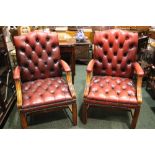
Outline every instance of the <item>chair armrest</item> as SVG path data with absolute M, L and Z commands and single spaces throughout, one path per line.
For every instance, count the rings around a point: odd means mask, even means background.
M 93 58 L 89 63 L 87 67 L 87 72 L 92 72 L 93 71 L 94 63 L 95 65 L 95 60 Z
M 139 62 L 138 64 L 137 62 L 133 64 L 133 66 L 136 72 L 137 76 L 137 99 L 139 104 L 143 103 L 142 102 L 142 88 L 141 90 L 142 86 L 142 80 L 144 73 L 144 72 L 139 64 Z
M 89 63 L 86 70 L 87 71 L 86 80 L 86 84 L 84 92 L 84 97 L 86 97 L 88 95 L 89 91 L 90 84 L 92 76 L 93 66 L 94 68 L 95 61 L 93 58 Z
M 22 105 L 22 94 L 21 87 L 20 74 L 20 70 L 19 66 L 17 66 L 14 71 L 14 73 L 13 77 L 15 81 L 16 90 L 17 98 L 17 107 L 20 109 Z
M 71 96 L 74 98 L 76 98 L 76 95 L 73 84 L 72 85 L 72 81 L 71 70 L 69 66 L 65 61 L 61 60 L 60 59 L 60 64 L 61 62 L 62 67 L 66 73 L 66 77 L 70 92 L 71 92 Z
M 14 80 L 20 80 L 20 68 L 21 67 L 17 66 L 14 71 L 14 72 L 13 76 Z
M 60 60 L 60 63 L 65 72 L 70 72 L 71 70 L 69 66 L 64 60 Z
M 72 79 L 71 72 L 69 71 L 67 72 L 66 73 L 66 77 L 69 88 L 70 92 L 71 92 L 71 96 L 74 98 L 76 98 L 76 95 L 74 87 L 72 83 Z
M 140 103 L 141 105 L 142 101 L 142 88 L 141 90 L 142 86 L 142 78 L 144 77 L 138 76 L 137 79 L 137 97 L 138 103 Z
M 138 65 L 140 64 L 136 62 L 133 64 L 134 70 L 135 70 L 137 75 L 143 77 L 144 76 L 144 72 L 140 65 Z
M 71 93 L 72 98 L 76 98 L 76 95 L 74 87 L 72 83 L 68 83 L 69 89 Z
M 92 76 L 92 72 L 87 72 L 86 80 L 86 84 L 84 92 L 84 97 L 86 97 L 88 95 L 89 91 L 90 83 Z

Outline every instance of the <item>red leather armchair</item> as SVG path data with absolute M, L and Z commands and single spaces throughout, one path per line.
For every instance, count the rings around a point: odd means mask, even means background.
M 144 73 L 140 65 L 136 61 L 136 57 L 138 41 L 138 35 L 135 33 L 114 29 L 112 30 L 108 30 L 100 32 L 96 32 L 94 36 L 94 46 L 93 59 L 89 63 L 87 67 L 87 72 L 86 85 L 84 93 L 83 114 L 82 113 L 83 122 L 86 123 L 87 121 L 87 111 L 89 107 L 98 106 L 117 108 L 123 109 L 130 110 L 134 109 L 133 117 L 131 125 L 131 128 L 135 128 L 138 118 L 142 101 L 142 94 L 141 90 L 142 80 Z M 137 76 L 136 83 L 132 80 L 135 73 Z
M 45 112 L 67 108 L 68 108 L 72 111 L 73 124 L 76 125 L 77 123 L 77 116 L 76 95 L 72 83 L 71 72 L 70 68 L 65 61 L 61 60 L 60 53 L 58 38 L 56 33 L 45 32 L 35 31 L 29 33 L 25 35 L 19 36 L 14 37 L 14 41 L 16 49 L 17 60 L 18 64 L 14 71 L 14 79 L 16 84 L 17 98 L 17 105 L 20 113 L 21 123 L 23 128 L 27 128 L 27 120 L 26 116 L 33 113 Z M 62 76 L 62 70 L 66 71 L 66 81 Z

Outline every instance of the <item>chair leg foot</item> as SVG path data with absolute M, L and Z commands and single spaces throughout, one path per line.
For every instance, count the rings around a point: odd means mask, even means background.
M 136 108 L 135 109 L 132 121 L 131 125 L 131 129 L 135 129 L 136 127 L 137 122 L 140 111 L 140 107 Z
M 82 107 L 83 105 L 82 110 L 82 120 L 85 125 L 87 122 L 87 104 L 83 103 Z
M 21 124 L 22 128 L 27 128 L 28 124 L 27 126 L 27 122 L 26 115 L 24 113 L 20 112 L 20 114 Z
M 76 103 L 73 103 L 72 106 L 72 113 L 73 125 L 76 126 L 77 124 L 77 107 Z

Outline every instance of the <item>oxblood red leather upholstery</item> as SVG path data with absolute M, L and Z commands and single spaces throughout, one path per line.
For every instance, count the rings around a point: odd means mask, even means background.
M 68 86 L 66 82 L 63 78 L 59 77 L 54 77 L 56 78 L 50 78 L 44 79 L 28 82 L 23 83 L 22 88 L 23 102 L 22 107 L 25 108 L 50 104 L 55 104 L 58 102 L 67 101 L 72 99 L 71 94 L 70 94 Z
M 68 65 L 62 60 L 60 60 L 60 53 L 59 46 L 58 37 L 56 33 L 48 33 L 36 31 L 37 32 L 32 32 L 26 35 L 18 36 L 17 35 L 14 39 L 16 48 L 17 58 L 17 59 L 19 66 L 15 69 L 14 74 L 14 79 L 20 79 L 20 75 L 21 75 L 22 83 L 21 87 L 22 91 L 22 107 L 25 108 L 55 103 L 72 99 L 68 86 L 64 79 L 60 77 L 62 68 L 67 72 L 71 70 L 70 69 Z
M 97 75 L 106 75 L 122 77 L 132 77 L 133 75 L 133 67 L 132 65 L 134 61 L 135 63 L 138 43 L 138 37 L 137 33 L 131 33 L 133 32 L 115 30 L 112 30 L 108 31 L 96 32 L 94 38 L 94 51 L 93 55 L 95 60 L 94 70 L 94 74 Z
M 56 33 L 49 33 L 41 32 L 35 31 L 37 32 L 32 32 L 27 34 L 27 35 L 18 36 L 14 37 L 14 41 L 16 48 L 17 60 L 21 70 L 21 78 L 22 82 L 35 80 L 39 79 L 43 79 L 51 77 L 61 76 L 60 57 L 60 51 L 59 46 L 58 37 Z
M 95 33 L 94 40 L 94 54 L 93 52 L 94 59 L 88 64 L 87 71 L 93 71 L 94 75 L 96 75 L 92 80 L 90 86 L 89 93 L 87 97 L 89 99 L 99 100 L 103 100 L 111 102 L 130 103 L 137 103 L 135 86 L 130 78 L 133 76 L 134 70 L 134 64 L 135 64 L 138 41 L 138 35 L 135 33 L 130 32 L 126 31 L 116 30 L 106 30 L 108 31 L 97 32 Z M 142 70 L 138 69 L 141 73 L 142 75 Z
M 61 109 L 68 108 L 68 104 L 72 112 L 73 124 L 76 125 L 77 123 L 77 118 L 76 97 L 70 75 L 71 70 L 67 63 L 60 59 L 60 52 L 59 45 L 58 36 L 55 32 L 50 32 L 34 31 L 36 32 L 31 32 L 25 35 L 19 36 L 14 37 L 14 41 L 16 49 L 17 60 L 18 64 L 14 72 L 14 78 L 16 83 L 17 95 L 17 105 L 19 109 L 21 117 L 22 127 L 25 128 L 27 127 L 26 115 L 30 113 L 48 111 L 53 109 Z M 66 74 L 67 80 L 66 80 L 61 77 L 62 73 L 62 69 L 63 70 L 68 73 Z
M 118 103 L 128 103 L 135 104 L 137 103 L 136 92 L 135 86 L 131 79 L 127 78 L 114 77 L 108 76 L 94 76 L 92 79 L 90 86 L 90 90 L 88 95 L 87 98 L 90 99 L 104 101 Z
M 130 127 L 135 128 L 140 110 L 140 104 L 142 103 L 141 88 L 142 78 L 144 73 L 140 66 L 136 61 L 136 57 L 138 42 L 138 34 L 136 33 L 125 31 L 115 29 L 111 30 L 96 32 L 94 36 L 94 44 L 93 59 L 89 63 L 87 67 L 87 72 L 86 85 L 84 93 L 83 114 L 83 122 L 86 123 L 87 121 L 87 112 L 89 107 L 94 106 L 114 107 L 118 108 L 122 108 L 127 110 L 134 109 L 133 119 Z M 134 73 L 138 74 L 137 75 L 137 84 L 133 79 Z

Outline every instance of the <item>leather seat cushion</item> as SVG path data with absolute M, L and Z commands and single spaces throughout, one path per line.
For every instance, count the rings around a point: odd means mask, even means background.
M 23 101 L 22 106 L 23 108 L 27 108 L 32 107 L 56 103 L 68 100 L 67 101 L 72 99 L 68 86 L 68 85 L 64 79 L 60 77 L 54 77 L 56 78 L 51 78 L 41 79 L 29 82 L 26 82 L 22 84 L 22 97 Z
M 135 104 L 137 103 L 136 90 L 135 86 L 132 80 L 128 78 L 124 78 L 108 76 L 94 76 L 91 81 L 89 92 L 87 97 L 88 99 L 99 100 L 107 102 L 124 103 L 131 103 Z

